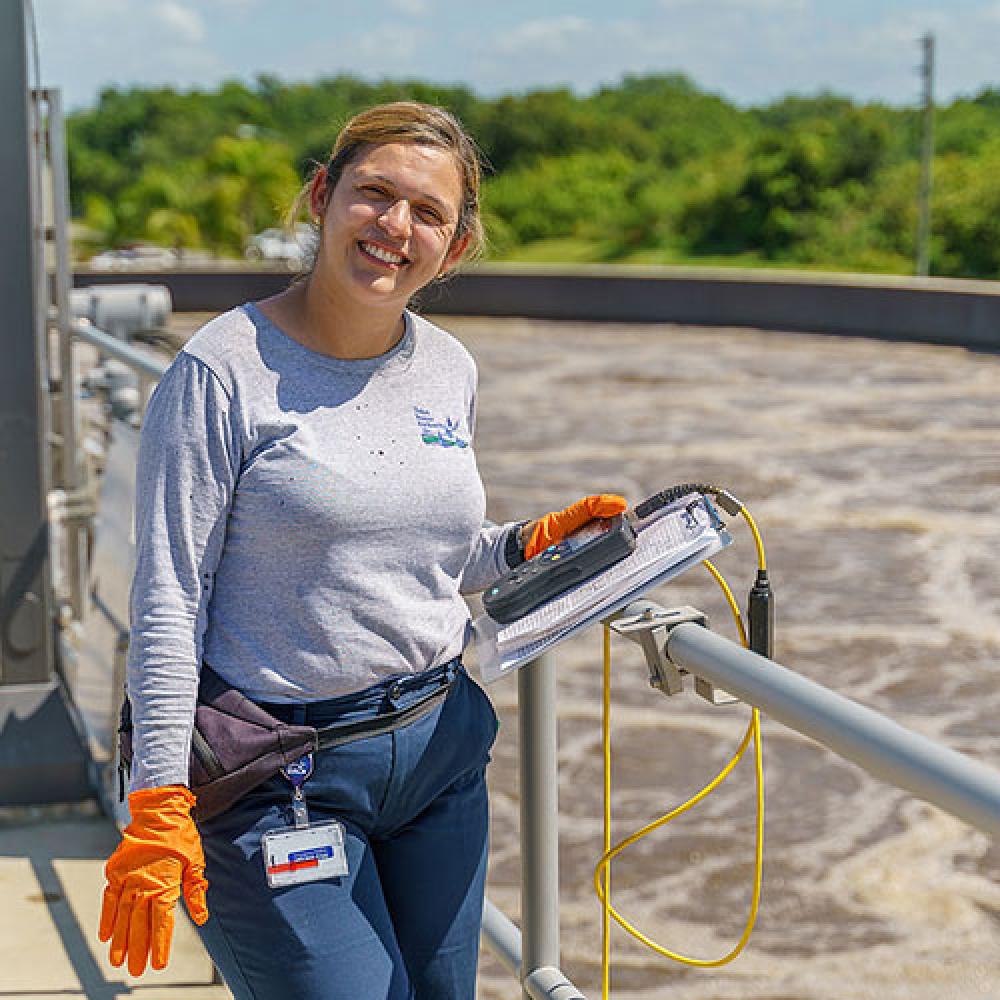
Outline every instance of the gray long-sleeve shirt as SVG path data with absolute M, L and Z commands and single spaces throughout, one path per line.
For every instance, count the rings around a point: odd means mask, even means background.
M 422 318 L 407 312 L 404 337 L 388 354 L 372 359 L 345 361 L 312 352 L 283 333 L 250 304 L 220 316 L 201 329 L 178 355 L 153 394 L 141 435 L 136 491 L 136 570 L 132 588 L 128 683 L 136 727 L 132 788 L 185 782 L 201 658 L 226 679 L 259 701 L 314 701 L 362 689 L 391 674 L 423 671 L 461 653 L 469 616 L 461 594 L 482 590 L 507 568 L 502 551 L 510 525 L 484 525 L 485 498 L 472 449 L 477 374 L 471 356 L 454 338 Z

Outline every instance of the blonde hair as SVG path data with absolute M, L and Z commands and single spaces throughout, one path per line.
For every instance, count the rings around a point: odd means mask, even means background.
M 475 143 L 455 116 L 441 107 L 412 101 L 400 101 L 373 106 L 350 118 L 338 134 L 325 167 L 327 174 L 327 199 L 331 195 L 344 170 L 366 147 L 391 143 L 410 143 L 442 149 L 452 154 L 461 174 L 462 198 L 453 242 L 468 236 L 468 245 L 463 256 L 474 257 L 482 251 L 484 240 L 479 201 L 481 178 L 480 155 Z M 288 216 L 292 225 L 308 203 L 311 184 L 323 165 L 317 165 L 297 197 Z

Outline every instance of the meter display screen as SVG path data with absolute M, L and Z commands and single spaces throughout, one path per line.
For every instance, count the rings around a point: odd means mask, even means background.
M 484 609 L 496 622 L 509 623 L 593 576 L 631 553 L 636 545 L 635 531 L 630 518 L 623 514 L 613 518 L 593 521 L 509 572 L 483 594 Z
M 612 522 L 608 519 L 601 519 L 588 524 L 567 536 L 557 544 L 556 548 L 563 552 L 570 553 L 578 551 L 585 545 L 595 540 L 608 531 Z

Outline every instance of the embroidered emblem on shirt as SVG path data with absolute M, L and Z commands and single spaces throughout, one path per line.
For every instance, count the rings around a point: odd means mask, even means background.
M 436 420 L 428 409 L 421 407 L 413 406 L 414 413 L 421 435 L 423 443 L 430 445 L 435 444 L 446 448 L 455 447 L 462 449 L 467 448 L 469 444 L 468 440 L 462 437 L 457 433 L 460 427 L 460 421 L 445 416 L 444 420 Z

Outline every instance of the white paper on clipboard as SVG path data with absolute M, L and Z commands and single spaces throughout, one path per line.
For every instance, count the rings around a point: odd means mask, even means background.
M 709 501 L 699 494 L 691 494 L 671 504 L 661 516 L 638 532 L 636 548 L 630 555 L 597 575 L 512 623 L 502 626 L 484 613 L 473 622 L 475 652 L 483 680 L 489 683 L 515 670 L 547 649 L 626 605 L 650 589 L 677 576 L 726 547 L 732 540 Z

